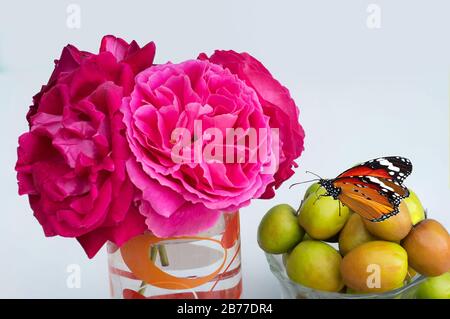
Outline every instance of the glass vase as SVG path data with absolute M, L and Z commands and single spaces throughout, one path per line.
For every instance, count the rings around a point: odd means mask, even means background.
M 222 214 L 217 223 L 207 231 L 194 236 L 190 236 L 167 238 L 159 238 L 150 233 L 146 233 L 132 238 L 120 248 L 109 241 L 107 248 L 111 294 L 112 298 L 137 299 L 194 299 L 225 298 L 238 299 L 241 295 L 242 289 L 239 222 L 239 212 Z

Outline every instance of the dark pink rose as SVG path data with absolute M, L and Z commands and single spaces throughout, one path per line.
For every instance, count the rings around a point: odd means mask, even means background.
M 304 131 L 298 120 L 299 114 L 299 110 L 291 97 L 287 88 L 281 85 L 259 61 L 247 53 L 238 53 L 234 51 L 218 51 L 209 57 L 205 53 L 200 54 L 199 59 L 206 60 L 219 65 L 229 70 L 236 75 L 250 87 L 254 89 L 257 94 L 265 115 L 270 117 L 269 125 L 273 128 L 279 128 L 280 136 L 280 159 L 279 168 L 274 177 L 275 179 L 267 188 L 261 198 L 270 198 L 275 195 L 273 187 L 277 188 L 286 180 L 294 174 L 293 167 L 298 167 L 294 160 L 300 156 L 304 148 Z
M 133 156 L 127 163 L 128 173 L 135 186 L 142 191 L 140 211 L 146 218 L 147 227 L 156 235 L 160 237 L 191 235 L 207 229 L 215 223 L 221 212 L 231 212 L 249 204 L 251 199 L 261 197 L 268 184 L 273 183 L 273 172 L 268 173 L 269 167 L 276 166 L 272 146 L 272 137 L 267 116 L 263 114 L 260 102 L 254 90 L 221 66 L 205 61 L 192 60 L 176 64 L 167 64 L 154 66 L 138 74 L 136 78 L 136 86 L 130 97 L 125 98 L 122 108 L 127 129 L 127 136 Z M 245 133 L 252 128 L 263 132 L 258 138 L 259 147 L 249 148 L 241 162 L 228 161 L 221 155 L 213 161 L 206 150 L 213 144 L 222 149 L 224 156 L 229 149 L 236 154 L 237 143 L 229 143 L 217 136 L 227 137 L 230 128 L 241 128 L 242 132 L 238 134 L 237 140 L 245 140 Z M 180 142 L 189 156 L 184 153 L 180 156 L 187 162 L 179 162 L 173 152 Z M 187 131 L 188 139 L 180 141 L 172 135 L 178 128 Z M 249 160 L 252 154 L 261 149 L 263 154 L 253 161 Z M 192 161 L 195 153 L 201 157 L 201 161 Z M 195 135 L 196 127 L 201 122 L 200 134 Z M 213 137 L 207 132 L 217 130 Z
M 55 67 L 53 71 L 47 84 L 42 86 L 40 92 L 36 94 L 33 98 L 33 105 L 30 106 L 30 109 L 27 115 L 27 119 L 30 126 L 31 125 L 30 121 L 32 116 L 36 113 L 41 97 L 45 93 L 55 85 L 56 81 L 60 75 L 66 75 L 77 69 L 84 59 L 92 56 L 92 53 L 80 51 L 72 45 L 68 45 L 62 50 L 61 56 L 59 60 L 55 60 Z
M 46 236 L 76 237 L 83 247 L 89 257 L 93 257 L 106 241 L 110 240 L 119 245 L 146 229 L 145 222 L 133 203 L 136 191 L 127 174 L 125 164 L 130 155 L 124 132 L 123 116 L 119 109 L 121 105 L 123 97 L 129 95 L 134 85 L 135 74 L 152 65 L 155 51 L 155 47 L 153 42 L 140 49 L 135 41 L 130 44 L 112 36 L 105 36 L 98 54 L 83 52 L 70 45 L 64 48 L 47 85 L 34 98 L 33 104 L 27 116 L 31 130 L 19 137 L 18 158 L 16 166 L 20 194 L 27 194 L 34 214 L 42 226 Z

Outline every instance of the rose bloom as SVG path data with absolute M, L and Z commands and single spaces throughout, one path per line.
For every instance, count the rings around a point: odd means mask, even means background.
M 55 236 L 76 237 L 90 257 L 94 256 L 106 241 L 110 240 L 119 245 L 146 229 L 143 218 L 133 204 L 135 189 L 126 172 L 125 164 L 130 155 L 126 139 L 124 135 L 125 127 L 122 120 L 123 114 L 119 111 L 123 97 L 129 95 L 134 85 L 134 75 L 152 65 L 156 46 L 151 42 L 141 49 L 134 40 L 131 44 L 112 36 L 105 36 L 102 41 L 99 54 L 85 53 L 70 45 L 64 48 L 49 81 L 35 97 L 27 117 L 31 130 L 19 137 L 18 158 L 16 166 L 20 194 L 27 194 L 35 216 L 43 227 L 46 236 Z
M 259 61 L 247 53 L 238 53 L 234 51 L 223 51 L 217 50 L 214 54 L 209 57 L 203 53 L 199 55 L 199 59 L 206 60 L 219 65 L 227 69 L 243 81 L 256 92 L 259 101 L 263 109 L 264 114 L 270 118 L 269 123 L 270 127 L 275 128 L 279 128 L 280 149 L 279 154 L 279 167 L 274 176 L 274 181 L 270 183 L 261 198 L 271 198 L 275 195 L 274 188 L 278 188 L 282 183 L 294 174 L 293 167 L 298 167 L 294 160 L 298 158 L 304 149 L 304 138 L 305 134 L 303 129 L 299 122 L 299 111 L 287 88 L 281 85 Z
M 127 129 L 127 136 L 133 156 L 127 163 L 127 170 L 134 185 L 142 191 L 140 211 L 146 218 L 147 227 L 157 236 L 164 237 L 196 234 L 212 226 L 222 212 L 231 212 L 249 204 L 251 199 L 260 197 L 269 185 L 274 182 L 273 174 L 264 171 L 273 166 L 276 160 L 272 151 L 272 137 L 270 133 L 269 117 L 264 114 L 256 91 L 224 67 L 205 61 L 191 60 L 178 64 L 166 64 L 151 67 L 137 75 L 135 88 L 129 97 L 125 98 L 122 108 Z M 244 162 L 209 161 L 205 158 L 199 162 L 181 162 L 172 160 L 172 151 L 177 144 L 172 135 L 175 129 L 184 128 L 194 138 L 196 121 L 202 124 L 203 132 L 209 128 L 219 129 L 225 137 L 229 128 L 242 128 L 244 132 L 251 128 L 264 130 L 269 133 L 258 136 L 259 147 L 266 147 L 265 152 L 254 161 L 249 161 L 250 156 L 247 151 Z M 225 151 L 230 148 L 237 148 L 237 143 L 224 144 L 214 141 L 203 141 L 200 147 L 204 151 L 208 144 L 214 142 Z M 194 140 L 182 146 L 195 152 Z M 244 138 L 242 133 L 237 139 Z

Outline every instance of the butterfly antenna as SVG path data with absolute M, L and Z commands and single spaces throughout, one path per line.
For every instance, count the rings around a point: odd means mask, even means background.
M 306 181 L 295 183 L 290 185 L 289 188 L 290 189 L 294 186 L 301 184 L 307 183 L 319 180 L 321 179 L 313 179 L 311 180 Z
M 322 180 L 323 178 L 317 174 L 314 173 L 310 171 L 307 171 L 305 172 L 313 175 L 317 177 Z

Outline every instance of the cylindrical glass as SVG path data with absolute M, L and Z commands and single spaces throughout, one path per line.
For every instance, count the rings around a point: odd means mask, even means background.
M 207 231 L 195 236 L 191 236 L 168 238 L 159 238 L 149 233 L 134 237 L 120 248 L 112 243 L 108 243 L 108 258 L 111 294 L 112 298 L 139 299 L 149 298 L 154 299 L 196 299 L 219 298 L 240 298 L 242 290 L 239 224 L 239 212 L 223 214 L 217 223 Z

